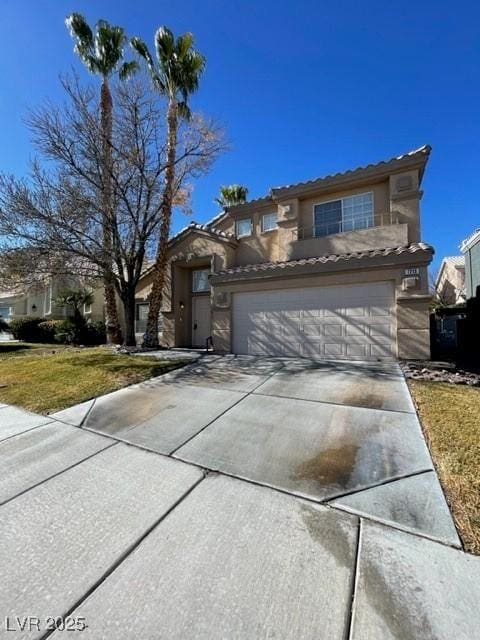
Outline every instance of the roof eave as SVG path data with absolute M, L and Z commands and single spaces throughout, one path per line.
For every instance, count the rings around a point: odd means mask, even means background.
M 323 189 L 330 189 L 337 186 L 342 186 L 347 183 L 358 182 L 368 179 L 383 179 L 401 170 L 418 168 L 419 172 L 419 185 L 424 175 L 425 168 L 429 158 L 431 148 L 427 145 L 424 150 L 420 151 L 415 155 L 398 158 L 382 163 L 377 164 L 343 173 L 318 179 L 308 183 L 276 188 L 272 188 L 272 196 L 275 200 L 284 198 L 285 196 L 294 197 L 311 193 Z
M 413 252 L 405 251 L 404 253 L 372 256 L 353 256 L 336 261 L 311 264 L 285 265 L 273 266 L 263 270 L 241 271 L 234 273 L 215 273 L 210 276 L 210 280 L 213 285 L 218 284 L 238 282 L 249 280 L 274 279 L 313 274 L 331 273 L 337 271 L 342 271 L 383 267 L 397 267 L 404 264 L 423 266 L 427 266 L 431 263 L 434 252 L 433 246 L 428 248 Z

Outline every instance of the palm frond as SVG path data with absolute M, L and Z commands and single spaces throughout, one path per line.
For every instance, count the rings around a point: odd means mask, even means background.
M 121 66 L 119 70 L 119 78 L 123 81 L 128 79 L 134 75 L 139 69 L 139 64 L 135 61 L 131 61 L 129 62 L 124 62 Z
M 194 42 L 193 35 L 188 32 L 175 38 L 173 32 L 165 25 L 156 30 L 155 39 L 156 63 L 153 59 L 145 43 L 139 38 L 132 38 L 130 43 L 132 47 L 145 61 L 149 70 L 155 86 L 159 92 L 165 94 L 171 99 L 177 100 L 179 105 L 179 115 L 189 118 L 190 113 L 187 107 L 188 96 L 198 89 L 200 77 L 205 67 L 205 57 L 193 48 Z
M 157 31 L 155 35 L 155 45 L 157 57 L 160 64 L 168 65 L 171 64 L 175 51 L 175 38 L 171 30 L 165 26 L 161 26 Z
M 94 48 L 94 39 L 92 31 L 85 19 L 80 13 L 72 13 L 66 18 L 65 23 L 72 37 L 75 41 L 75 51 L 84 62 L 92 56 Z
M 107 77 L 118 71 L 121 80 L 130 75 L 137 69 L 136 63 L 123 63 L 124 53 L 124 46 L 127 40 L 124 29 L 119 26 L 112 25 L 105 20 L 101 19 L 95 25 L 94 33 L 81 14 L 73 13 L 66 20 L 66 24 L 75 42 L 75 51 L 82 60 L 89 71 Z
M 156 88 L 162 93 L 164 92 L 164 88 L 161 79 L 158 74 L 154 61 L 146 44 L 141 38 L 137 37 L 133 37 L 130 41 L 130 45 L 135 52 L 145 61 L 149 72 L 153 82 Z
M 220 197 L 214 199 L 221 207 L 227 207 L 245 203 L 248 196 L 248 188 L 243 185 L 237 184 L 230 185 L 222 185 L 220 188 Z
M 178 102 L 177 107 L 178 111 L 178 115 L 182 118 L 188 121 L 191 117 L 191 111 L 185 99 L 182 101 Z

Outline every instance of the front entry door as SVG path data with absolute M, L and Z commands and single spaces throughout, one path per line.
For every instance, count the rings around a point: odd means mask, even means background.
M 210 296 L 194 296 L 192 299 L 192 345 L 195 347 L 205 347 L 207 338 L 211 335 L 210 320 Z

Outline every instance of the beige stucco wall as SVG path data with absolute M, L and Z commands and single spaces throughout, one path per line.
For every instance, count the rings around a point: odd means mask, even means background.
M 421 297 L 415 298 L 397 298 L 397 331 L 398 357 L 404 359 L 428 359 L 430 355 L 429 305 L 430 299 L 427 297 Z
M 228 233 L 235 233 L 235 221 L 247 218 L 252 219 L 252 235 L 239 240 L 233 263 L 237 266 L 272 261 L 281 261 L 293 259 L 404 245 L 420 240 L 420 211 L 419 170 L 397 171 L 389 176 L 346 185 L 341 188 L 323 188 L 319 186 L 317 190 L 310 190 L 307 195 L 298 195 L 294 198 L 284 198 L 269 202 L 262 201 L 242 206 L 240 211 L 234 210 L 217 226 Z M 313 238 L 315 205 L 350 196 L 363 194 L 373 192 L 375 227 L 365 230 L 341 233 L 319 238 Z M 279 225 L 277 230 L 262 234 L 261 221 L 263 214 L 276 211 Z
M 383 226 L 320 237 L 291 242 L 286 259 L 298 259 L 312 257 L 320 255 L 329 255 L 343 253 L 358 252 L 370 249 L 375 249 L 404 246 L 408 244 L 408 226 L 404 224 Z

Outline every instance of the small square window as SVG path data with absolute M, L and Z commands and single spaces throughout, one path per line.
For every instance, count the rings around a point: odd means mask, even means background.
M 210 269 L 199 269 L 192 272 L 192 289 L 193 293 L 208 292 L 210 289 L 209 279 Z
M 251 218 L 245 218 L 247 219 L 238 220 L 236 224 L 236 234 L 237 238 L 250 236 L 252 233 L 252 223 Z
M 277 228 L 277 212 L 265 214 L 262 217 L 262 232 L 266 232 L 274 230 Z

